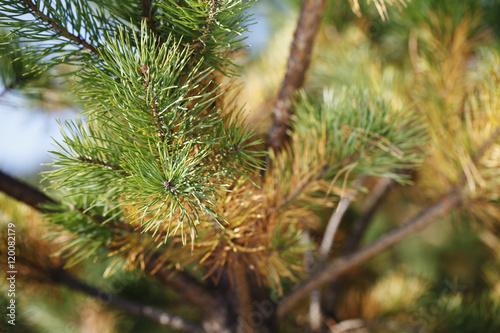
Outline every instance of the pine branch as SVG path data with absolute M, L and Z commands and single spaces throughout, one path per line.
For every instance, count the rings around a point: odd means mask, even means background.
M 34 188 L 27 184 L 17 180 L 4 173 L 0 169 L 0 191 L 19 201 L 24 203 L 42 213 L 50 213 L 59 212 L 43 207 L 43 205 L 48 204 L 56 205 L 59 203 L 42 192 Z M 91 214 L 80 207 L 72 207 L 72 209 L 90 217 L 99 223 L 103 223 L 105 219 L 103 219 Z M 114 228 L 130 231 L 132 229 L 125 225 L 109 224 Z
M 396 230 L 391 231 L 369 245 L 358 251 L 350 255 L 345 255 L 338 258 L 312 277 L 298 286 L 291 292 L 280 300 L 277 311 L 277 316 L 282 316 L 294 307 L 300 300 L 309 295 L 311 291 L 335 279 L 339 276 L 369 260 L 381 252 L 395 245 L 416 232 L 425 228 L 438 218 L 443 216 L 452 210 L 459 207 L 463 204 L 462 199 L 457 193 L 452 192 L 446 195 L 433 205 L 428 207 Z
M 42 283 L 54 283 L 60 285 L 64 285 L 72 289 L 76 290 L 100 300 L 104 305 L 109 306 L 125 311 L 134 315 L 145 317 L 161 325 L 188 332 L 205 332 L 199 326 L 189 321 L 177 316 L 138 302 L 126 299 L 112 293 L 98 289 L 68 274 L 64 269 L 53 264 L 44 264 L 38 260 L 34 260 L 17 255 L 16 259 L 18 263 L 27 268 L 30 273 L 27 277 L 28 280 L 35 280 Z
M 77 44 L 82 46 L 86 49 L 90 50 L 93 53 L 99 56 L 99 52 L 94 46 L 90 44 L 84 39 L 79 36 L 70 33 L 64 28 L 60 26 L 53 20 L 41 11 L 38 8 L 31 0 L 20 0 L 24 5 L 28 7 L 31 12 L 38 18 L 42 21 L 49 24 L 51 28 L 70 40 Z
M 194 323 L 178 316 L 169 313 L 137 302 L 126 299 L 108 292 L 100 290 L 81 281 L 67 274 L 67 272 L 61 269 L 49 268 L 49 274 L 52 281 L 63 284 L 70 288 L 99 299 L 103 303 L 125 311 L 129 313 L 147 318 L 161 325 L 188 332 L 202 333 L 204 330 Z
M 146 263 L 144 270 L 156 276 L 167 285 L 171 285 L 190 302 L 202 310 L 207 307 L 211 310 L 215 309 L 215 299 L 203 285 L 186 273 L 166 268 L 168 263 L 155 255 Z M 10 196 L 22 202 L 43 213 L 49 213 L 53 212 L 40 205 L 47 204 L 58 204 L 56 201 L 38 190 L 9 176 L 0 171 L 0 190 Z M 112 225 L 114 228 L 123 229 L 126 227 Z M 95 216 L 85 212 L 85 214 L 96 220 Z M 80 208 L 73 208 L 77 210 L 81 212 Z M 131 231 L 127 227 L 126 231 Z
M 242 43 L 245 38 L 242 33 L 248 30 L 250 15 L 246 11 L 255 2 L 240 0 L 230 1 L 210 0 L 198 2 L 168 0 L 170 1 L 155 1 L 158 22 L 169 22 L 159 26 L 158 30 L 163 34 L 172 34 L 176 40 L 182 40 L 183 45 L 191 50 L 190 56 L 191 60 L 189 66 L 201 61 L 203 68 L 210 68 L 225 75 L 235 74 L 230 57 L 243 47 Z
M 26 204 L 42 212 L 46 212 L 39 205 L 46 204 L 56 204 L 57 202 L 43 193 L 34 188 L 29 185 L 19 181 L 11 177 L 4 173 L 0 169 L 0 191 L 5 193 L 13 198 Z
M 280 149 L 286 140 L 286 132 L 290 125 L 292 98 L 293 93 L 302 87 L 307 69 L 309 65 L 315 36 L 317 35 L 322 17 L 326 4 L 326 0 L 304 0 L 301 11 L 298 23 L 295 31 L 287 66 L 287 71 L 273 111 L 273 123 L 268 136 L 268 145 L 276 151 Z

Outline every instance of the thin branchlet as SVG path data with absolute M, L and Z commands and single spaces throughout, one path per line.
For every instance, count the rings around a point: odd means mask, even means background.
M 143 78 L 143 84 L 145 88 L 146 98 L 148 102 L 149 100 L 150 111 L 154 118 L 157 129 L 157 133 L 158 137 L 163 143 L 165 140 L 165 136 L 163 127 L 163 123 L 158 113 L 158 108 L 157 101 L 156 97 L 153 97 L 152 94 L 153 87 L 151 87 L 149 79 L 150 69 L 147 65 L 143 64 L 142 67 L 139 67 L 139 72 Z
M 113 229 L 114 233 L 116 233 L 116 229 L 124 231 L 131 232 L 133 231 L 133 229 L 129 223 L 116 223 L 112 221 L 108 221 L 101 216 L 91 212 L 89 210 L 79 206 L 70 206 L 69 208 L 86 216 L 89 218 L 96 224 L 102 225 L 105 224 L 109 227 Z
M 241 145 L 239 144 L 232 144 L 230 145 L 225 147 L 216 152 L 214 155 L 210 155 L 206 157 L 203 159 L 203 163 L 207 165 L 214 164 L 212 163 L 218 164 L 224 159 L 229 157 L 231 155 L 236 153 L 242 149 Z
M 92 45 L 79 35 L 72 34 L 65 28 L 57 24 L 57 22 L 49 17 L 41 11 L 39 9 L 31 0 L 20 0 L 37 18 L 43 22 L 47 23 L 51 28 L 70 40 L 95 54 L 99 56 L 100 54 L 96 47 Z
M 218 0 L 210 0 L 209 3 L 209 8 L 205 20 L 204 28 L 200 35 L 195 42 L 192 47 L 196 53 L 203 49 L 205 45 L 205 41 L 209 36 L 214 23 L 216 14 L 221 4 Z
M 123 169 L 119 166 L 112 164 L 108 162 L 99 160 L 99 159 L 83 156 L 79 155 L 78 158 L 80 161 L 96 165 L 100 165 L 106 167 L 110 169 L 119 171 L 123 171 Z

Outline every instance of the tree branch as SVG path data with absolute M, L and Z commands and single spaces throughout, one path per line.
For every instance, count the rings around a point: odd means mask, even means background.
M 301 11 L 298 23 L 295 31 L 287 66 L 287 71 L 280 91 L 274 107 L 273 118 L 273 123 L 268 136 L 268 145 L 276 151 L 279 150 L 286 140 L 286 131 L 289 125 L 291 113 L 290 109 L 292 104 L 292 94 L 298 89 L 302 87 L 307 69 L 309 65 L 314 41 L 317 34 L 326 4 L 326 0 L 304 0 Z
M 64 270 L 51 268 L 53 269 L 49 269 L 49 274 L 52 281 L 60 283 L 70 288 L 99 299 L 103 303 L 125 311 L 129 313 L 147 318 L 161 325 L 188 332 L 200 333 L 205 332 L 201 327 L 192 322 L 180 317 L 140 303 L 125 299 L 121 297 L 105 291 L 100 290 L 81 281 L 67 274 Z
M 323 269 L 325 263 L 328 258 L 335 236 L 343 216 L 352 202 L 352 198 L 356 195 L 356 191 L 352 188 L 340 201 L 337 206 L 337 208 L 332 215 L 327 225 L 319 250 L 319 270 Z M 310 299 L 310 309 L 309 314 L 311 330 L 315 332 L 320 330 L 323 314 L 321 310 L 320 301 L 320 289 L 316 289 L 311 292 Z M 354 182 L 354 187 L 359 187 L 363 183 L 366 176 L 362 176 Z
M 29 272 L 29 274 L 24 273 L 23 276 L 28 280 L 34 280 L 43 283 L 54 283 L 59 285 L 63 285 L 93 297 L 104 303 L 104 305 L 109 306 L 125 311 L 134 315 L 145 317 L 163 326 L 171 327 L 180 330 L 190 332 L 200 333 L 205 331 L 201 327 L 190 321 L 169 313 L 135 301 L 129 300 L 117 295 L 96 288 L 68 274 L 62 267 L 54 263 L 46 263 L 42 258 L 28 258 L 23 256 L 23 252 L 16 254 L 16 262 L 22 266 L 21 271 Z
M 200 283 L 189 275 L 182 272 L 164 267 L 166 264 L 159 256 L 155 255 L 145 265 L 144 270 L 159 278 L 164 283 L 172 286 L 190 302 L 201 310 L 209 308 L 212 311 L 216 306 L 214 298 L 208 290 Z M 11 177 L 0 171 L 0 190 L 10 196 L 34 208 L 43 213 L 50 213 L 51 211 L 39 206 L 47 203 L 56 204 L 58 202 L 36 189 Z
M 310 292 L 324 284 L 333 281 L 339 276 L 360 265 L 383 251 L 400 242 L 407 237 L 416 232 L 423 229 L 432 223 L 436 219 L 443 216 L 452 210 L 464 204 L 460 192 L 466 175 L 462 174 L 457 183 L 450 188 L 448 194 L 442 197 L 438 202 L 422 211 L 416 216 L 397 229 L 384 235 L 374 242 L 360 250 L 349 255 L 343 255 L 328 265 L 314 276 L 300 284 L 291 292 L 280 300 L 278 306 L 277 315 L 282 316 L 293 307 L 303 298 L 307 296 Z M 499 125 L 478 149 L 473 159 L 473 163 L 477 163 L 484 155 L 500 135 L 500 127 Z
M 252 317 L 252 299 L 250 295 L 250 290 L 246 274 L 246 265 L 237 258 L 232 266 L 235 282 L 235 286 L 238 298 L 239 306 L 239 316 L 242 320 L 238 324 L 237 333 L 256 333 L 257 331 L 253 324 Z
M 457 194 L 452 192 L 433 205 L 424 210 L 397 229 L 384 235 L 369 245 L 358 251 L 350 255 L 341 256 L 312 277 L 299 285 L 291 292 L 280 300 L 278 306 L 277 315 L 282 316 L 297 304 L 300 300 L 308 295 L 311 291 L 332 280 L 367 261 L 383 251 L 400 242 L 407 237 L 418 231 L 423 229 L 432 223 L 436 219 L 443 216 L 453 209 L 462 205 L 461 197 Z
M 323 264 L 327 259 L 335 237 L 336 232 L 343 216 L 352 202 L 352 198 L 355 196 L 356 192 L 355 190 L 349 190 L 346 196 L 341 199 L 335 211 L 332 215 L 329 221 L 322 240 L 319 250 L 319 256 L 320 264 Z M 367 176 L 362 176 L 354 182 L 354 187 L 360 187 L 366 177 Z
M 54 211 L 41 206 L 44 204 L 58 204 L 58 202 L 56 201 L 37 189 L 27 184 L 17 180 L 4 173 L 0 169 L 0 191 L 19 201 L 24 203 L 42 213 L 48 213 L 61 212 L 56 210 Z M 72 209 L 92 218 L 100 223 L 104 223 L 104 219 L 96 216 L 92 214 L 80 207 L 72 207 Z M 111 224 L 115 228 L 123 230 L 132 230 L 128 226 Z
M 0 191 L 3 192 L 17 200 L 22 202 L 42 212 L 47 212 L 39 206 L 42 204 L 48 204 L 46 203 L 56 204 L 57 202 L 43 193 L 34 188 L 29 185 L 19 181 L 15 179 L 0 171 Z
M 321 326 L 321 320 L 322 320 L 320 304 L 320 294 L 318 289 L 311 291 L 310 298 L 310 302 L 308 316 L 310 331 L 314 332 L 318 331 Z M 304 266 L 308 276 L 312 276 L 314 273 L 316 268 L 315 266 L 315 262 L 311 247 L 309 246 L 311 242 L 310 229 L 305 229 L 300 241 L 301 241 L 301 245 L 305 246 L 304 255 Z
M 58 32 L 63 36 L 89 50 L 95 54 L 99 56 L 99 52 L 94 46 L 90 44 L 84 39 L 69 32 L 64 28 L 58 25 L 55 21 L 51 19 L 41 11 L 38 8 L 31 0 L 21 0 L 22 3 L 27 6 L 32 13 L 38 18 L 42 21 L 49 24 L 51 28 Z
M 364 231 L 368 225 L 377 209 L 387 193 L 388 190 L 396 184 L 395 180 L 388 178 L 381 178 L 363 204 L 365 208 L 359 217 L 355 221 L 343 248 L 342 250 L 342 254 L 348 254 L 353 252 L 357 247 L 363 235 Z
M 341 255 L 346 255 L 350 254 L 358 248 L 358 245 L 363 236 L 365 231 L 373 217 L 377 209 L 385 197 L 390 188 L 391 188 L 397 183 L 393 179 L 387 178 L 381 178 L 371 191 L 366 199 L 363 203 L 364 209 L 359 217 L 354 222 L 352 227 L 342 248 Z M 323 306 L 325 313 L 333 316 L 333 307 L 336 302 L 337 292 L 342 289 L 345 277 L 341 276 L 330 283 L 330 284 L 326 293 Z

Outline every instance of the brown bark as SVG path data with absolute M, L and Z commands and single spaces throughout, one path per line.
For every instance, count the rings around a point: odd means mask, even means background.
M 269 133 L 268 141 L 268 145 L 276 151 L 280 149 L 285 142 L 287 138 L 286 132 L 289 126 L 291 114 L 291 110 L 293 93 L 302 87 L 305 78 L 305 74 L 309 66 L 315 37 L 318 33 L 320 24 L 326 5 L 326 0 L 304 0 L 299 19 L 294 35 L 290 55 L 288 61 L 286 74 L 274 107 L 273 118 L 273 123 Z

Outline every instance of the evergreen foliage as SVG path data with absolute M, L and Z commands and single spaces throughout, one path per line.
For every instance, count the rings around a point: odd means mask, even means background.
M 498 144 L 498 53 L 482 44 L 491 38 L 463 5 L 457 11 L 460 19 L 436 20 L 433 11 L 443 10 L 439 5 L 423 6 L 413 14 L 412 20 L 420 22 L 418 42 L 422 51 L 409 50 L 410 65 L 393 54 L 386 63 L 373 61 L 373 53 L 382 58 L 383 49 L 370 43 L 403 42 L 383 29 L 378 37 L 364 35 L 345 22 L 344 41 L 336 43 L 322 41 L 331 55 L 315 54 L 319 67 L 313 68 L 314 82 L 295 95 L 287 141 L 280 151 L 266 150 L 258 128 L 245 118 L 246 112 L 233 98 L 236 93 L 232 83 L 240 69 L 233 62 L 244 47 L 242 34 L 248 30 L 252 18 L 247 13 L 254 1 L 232 0 L 132 0 L 116 1 L 94 0 L 13 0 L 0 2 L 0 24 L 10 31 L 1 42 L 0 74 L 6 87 L 16 87 L 53 73 L 59 64 L 72 68 L 65 76 L 84 109 L 79 119 L 61 122 L 63 139 L 55 144 L 53 169 L 44 175 L 51 185 L 48 191 L 57 201 L 43 205 L 52 231 L 47 237 L 57 246 L 51 260 L 46 239 L 22 248 L 23 254 L 41 252 L 31 256 L 43 267 L 62 266 L 66 268 L 101 259 L 108 275 L 122 268 L 142 270 L 172 278 L 174 272 L 191 272 L 197 282 L 211 278 L 211 297 L 221 290 L 216 286 L 228 281 L 234 293 L 221 294 L 223 299 L 238 295 L 239 307 L 224 314 L 229 318 L 236 311 L 243 317 L 246 302 L 252 305 L 253 289 L 265 288 L 275 300 L 312 272 L 303 266 L 304 259 L 319 248 L 314 233 L 322 229 L 323 215 L 340 209 L 339 202 L 370 190 L 361 180 L 387 178 L 402 185 L 415 185 L 414 192 L 432 202 L 443 195 L 460 195 L 465 211 L 487 224 L 489 232 L 495 230 L 500 211 L 497 206 L 500 186 Z M 470 306 L 443 298 L 447 322 L 457 321 L 464 309 L 467 327 L 486 329 L 478 321 L 497 323 L 482 306 L 489 304 L 497 310 L 499 304 L 486 297 Z M 375 0 L 374 5 L 382 20 L 387 20 L 390 3 L 401 10 L 407 2 Z M 406 44 L 417 41 L 402 18 L 395 14 Z M 361 15 L 363 5 L 354 0 L 349 2 L 355 15 Z M 208 307 L 217 307 L 222 301 L 217 297 Z M 223 311 L 235 306 L 227 299 Z
M 299 142 L 304 142 L 307 136 L 314 137 L 318 136 L 318 142 L 312 142 L 309 148 L 316 147 L 321 143 L 326 143 L 327 165 L 322 166 L 326 178 L 334 178 L 342 168 L 352 164 L 357 175 L 368 175 L 392 178 L 402 182 L 408 179 L 407 175 L 398 174 L 397 170 L 414 168 L 420 160 L 422 153 L 419 148 L 425 140 L 424 126 L 420 118 L 407 110 L 391 110 L 389 102 L 366 91 L 345 88 L 341 91 L 325 90 L 323 94 L 323 102 L 319 105 L 312 104 L 304 95 L 302 101 L 297 103 L 293 121 L 293 128 Z
M 41 2 L 35 7 L 29 1 L 5 6 L 10 23 L 23 32 L 17 36 L 22 40 L 50 25 L 63 28 L 38 34 L 37 41 L 51 42 L 32 54 L 32 59 L 40 63 L 44 54 L 54 55 L 44 61 L 45 68 L 69 61 L 79 65 L 74 89 L 85 106 L 85 120 L 65 121 L 62 141 L 54 153 L 56 169 L 46 176 L 59 191 L 63 207 L 53 207 L 52 221 L 72 233 L 75 237 L 60 250 L 72 258 L 68 263 L 76 263 L 97 253 L 99 248 L 113 247 L 121 237 L 137 237 L 113 230 L 118 226 L 138 223 L 147 243 L 165 242 L 179 233 L 182 243 L 191 238 L 193 250 L 201 227 L 204 234 L 219 240 L 217 234 L 244 227 L 234 220 L 234 211 L 219 206 L 228 198 L 223 193 L 243 184 L 246 193 L 230 199 L 244 206 L 255 204 L 247 191 L 258 191 L 254 184 L 258 179 L 262 153 L 251 148 L 259 143 L 234 107 L 224 105 L 224 93 L 217 81 L 218 72 L 228 75 L 233 71 L 229 57 L 241 47 L 241 32 L 247 28 L 249 16 L 243 13 L 252 2 L 231 1 L 224 3 L 217 1 L 160 2 L 141 17 L 130 14 L 138 10 L 136 2 L 125 2 L 123 6 L 112 2 L 99 2 L 97 7 L 90 2 L 78 1 L 73 4 Z M 333 98 L 333 93 L 325 90 L 325 101 L 321 104 L 309 102 L 306 97 L 297 105 L 290 151 L 271 160 L 278 170 L 271 174 L 281 178 L 276 189 L 284 199 L 277 207 L 292 205 L 300 193 L 310 190 L 301 182 L 322 183 L 323 192 L 328 193 L 342 172 L 393 177 L 401 182 L 405 179 L 396 169 L 416 167 L 421 155 L 417 148 L 423 143 L 421 126 L 415 117 L 401 112 L 389 121 L 390 113 L 387 104 L 362 92 L 344 90 L 339 97 Z M 279 247 L 293 249 L 297 239 L 283 223 L 268 223 L 271 238 L 251 251 L 273 251 L 273 235 L 291 235 L 290 243 Z M 214 269 L 219 271 L 226 265 L 217 258 L 222 254 L 201 246 L 201 262 L 211 254 L 217 264 Z M 19 18 L 18 13 L 46 13 L 41 22 Z M 174 260 L 193 262 L 193 258 L 163 253 Z M 209 249 L 220 248 L 221 242 L 211 240 Z M 273 277 L 274 285 L 279 285 L 280 268 Z M 262 267 L 261 257 L 247 260 Z M 232 235 L 224 239 L 231 244 L 237 236 Z M 243 222 L 253 228 L 253 223 L 247 219 Z M 248 212 L 241 212 L 241 217 L 248 217 Z M 300 224 L 299 219 L 293 218 L 291 222 Z M 299 250 L 293 256 L 300 258 Z M 212 236 L 213 224 L 217 226 Z
M 214 106 L 218 87 L 213 83 L 213 70 L 228 69 L 227 55 L 236 50 L 241 40 L 237 38 L 246 27 L 240 13 L 251 4 L 236 1 L 222 6 L 216 1 L 204 3 L 186 3 L 164 2 L 156 9 L 160 15 L 154 21 L 174 22 L 157 28 L 151 21 L 149 29 L 144 21 L 135 21 L 140 27 L 121 26 L 116 18 L 127 19 L 128 6 L 115 7 L 108 20 L 101 8 L 97 10 L 85 2 L 76 2 L 73 7 L 59 1 L 55 3 L 42 2 L 39 9 L 13 2 L 13 8 L 5 12 L 17 27 L 31 26 L 20 35 L 21 39 L 34 34 L 34 29 L 45 30 L 47 23 L 62 26 L 69 35 L 78 37 L 61 42 L 57 31 L 50 31 L 42 36 L 55 44 L 32 56 L 37 60 L 43 54 L 64 53 L 64 59 L 50 57 L 46 64 L 63 62 L 70 58 L 79 58 L 80 64 L 76 89 L 86 106 L 84 114 L 88 121 L 84 124 L 80 120 L 65 123 L 66 133 L 55 163 L 60 168 L 48 177 L 57 187 L 66 189 L 74 201 L 70 204 L 85 213 L 94 208 L 104 211 L 106 217 L 118 208 L 117 202 L 121 201 L 128 206 L 130 217 L 139 217 L 145 233 L 151 229 L 156 232 L 164 224 L 172 225 L 172 235 L 180 228 L 183 238 L 187 233 L 194 240 L 200 212 L 209 215 L 218 223 L 224 222 L 212 208 L 216 193 L 228 185 L 229 179 L 237 179 L 244 171 L 258 167 L 258 153 L 249 152 L 247 148 L 257 142 L 251 142 L 251 133 L 237 118 L 237 112 L 223 111 Z M 85 242 L 78 247 L 88 253 L 105 242 L 107 233 L 94 237 L 93 231 L 76 228 L 75 235 L 86 234 L 93 247 Z M 19 13 L 48 13 L 53 14 L 36 24 L 23 18 L 14 20 Z M 86 219 L 75 219 L 74 211 L 68 210 L 68 215 L 58 220 L 67 222 L 70 229 L 75 221 L 87 225 Z M 79 50 L 66 50 L 71 42 L 78 43 L 95 54 Z M 69 246 L 75 252 L 76 239 Z
M 17 85 L 22 86 L 23 82 L 31 82 L 35 78 L 29 74 L 31 65 L 28 60 L 22 57 L 21 47 L 17 38 L 10 38 L 8 39 L 4 36 L 2 36 L 3 43 L 0 44 L 0 53 L 2 60 L 0 63 L 0 76 L 6 92 L 11 87 Z

